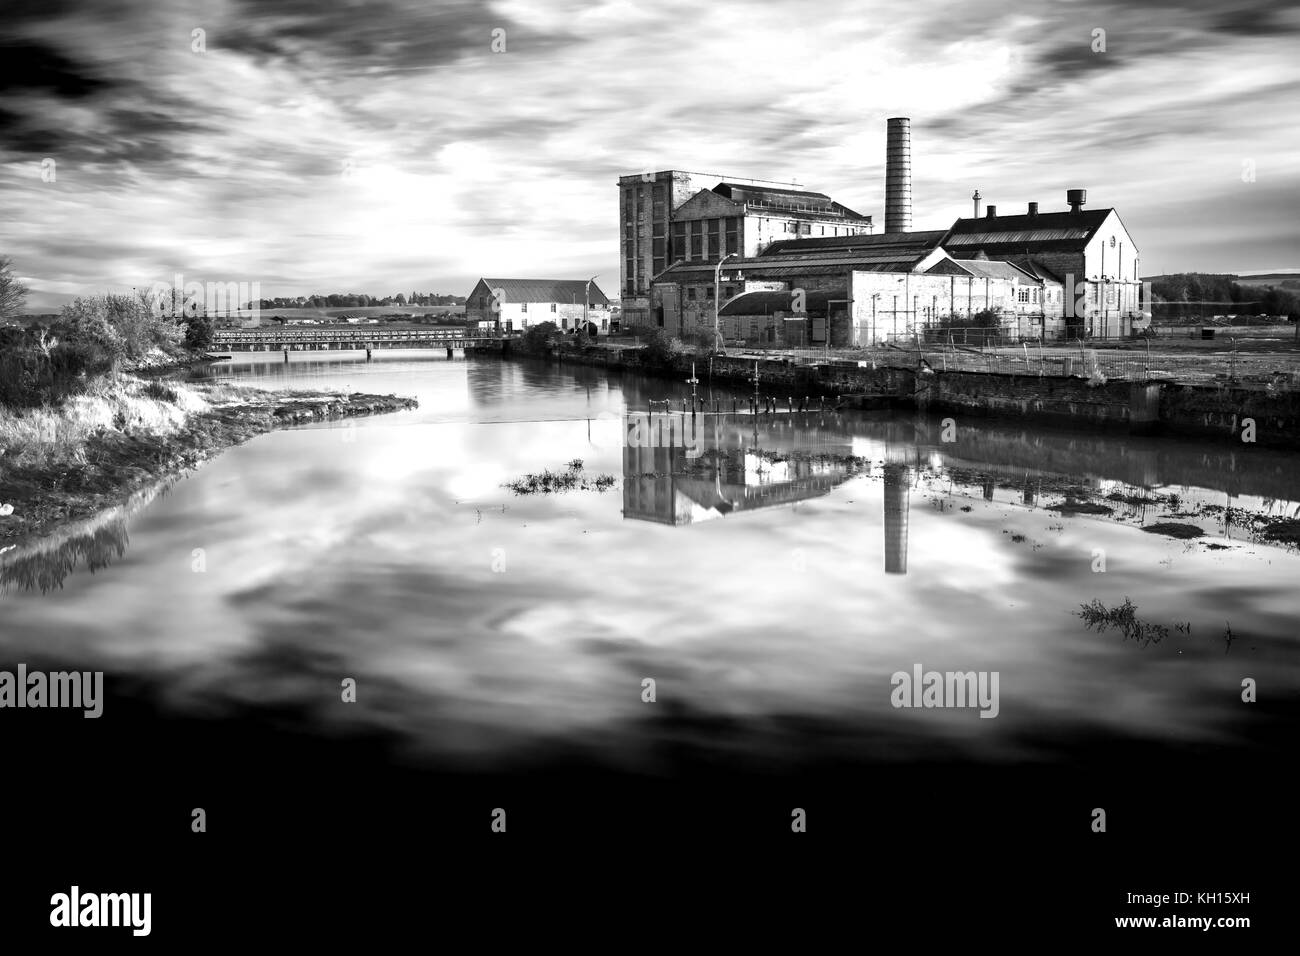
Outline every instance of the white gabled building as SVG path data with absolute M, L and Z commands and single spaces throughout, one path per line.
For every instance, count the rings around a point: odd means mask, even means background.
M 610 333 L 610 301 L 594 281 L 581 280 L 511 279 L 486 277 L 479 280 L 467 298 L 465 312 L 467 324 L 481 328 L 496 329 L 503 332 L 518 332 L 545 322 L 553 322 L 561 332 L 578 332 L 586 321 L 589 335 L 604 335 Z

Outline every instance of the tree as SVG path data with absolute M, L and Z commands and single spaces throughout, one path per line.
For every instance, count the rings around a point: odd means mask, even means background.
M 404 306 L 406 305 L 407 301 L 405 294 L 399 292 L 395 299 L 396 304 Z
M 16 280 L 12 272 L 12 261 L 7 257 L 0 257 L 0 318 L 16 315 L 23 305 L 25 301 L 28 289 Z

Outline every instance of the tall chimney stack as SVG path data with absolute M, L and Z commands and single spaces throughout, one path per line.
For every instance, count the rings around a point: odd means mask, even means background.
M 885 197 L 885 234 L 910 232 L 912 204 L 910 164 L 910 118 L 896 117 L 887 119 L 887 155 Z
M 1030 216 L 1037 216 L 1039 211 L 1039 206 L 1038 202 L 1028 202 L 1027 214 Z

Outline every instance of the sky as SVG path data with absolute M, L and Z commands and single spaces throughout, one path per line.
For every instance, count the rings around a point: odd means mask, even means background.
M 1066 188 L 1086 187 L 1089 208 L 1116 207 L 1140 250 L 1142 274 L 1299 270 L 1300 70 L 1295 57 L 1300 12 L 1269 0 L 1102 2 L 970 0 L 883 4 L 874 0 L 713 0 L 511 0 L 485 3 L 466 0 L 6 0 L 0 36 L 0 251 L 30 290 L 28 311 L 54 307 L 74 296 L 175 281 L 259 283 L 261 297 L 335 292 L 467 294 L 479 276 L 588 278 L 613 295 L 618 287 L 617 177 L 669 168 L 800 183 L 883 223 L 885 119 L 903 114 L 913 121 L 913 229 L 944 228 L 969 211 L 974 189 L 1006 215 L 1038 200 L 1043 211 L 1063 209 Z

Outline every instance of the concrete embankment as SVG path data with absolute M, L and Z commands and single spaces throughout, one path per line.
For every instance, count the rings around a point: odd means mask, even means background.
M 1097 385 L 1079 376 L 1041 376 L 840 365 L 800 365 L 780 358 L 757 361 L 760 395 L 776 397 L 782 408 L 792 396 L 830 397 L 847 405 L 888 398 L 901 407 L 940 413 L 1042 421 L 1073 428 L 1106 430 L 1128 433 L 1195 437 L 1300 450 L 1300 391 L 1295 390 L 1112 380 Z M 752 392 L 756 361 L 734 357 L 678 357 L 668 366 L 645 366 L 634 350 L 566 349 L 550 353 L 549 361 L 603 367 L 614 373 L 626 371 L 683 381 L 690 375 L 692 360 L 699 380 Z

